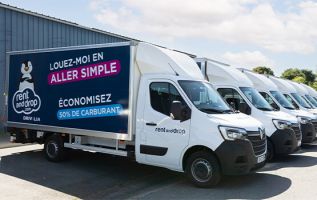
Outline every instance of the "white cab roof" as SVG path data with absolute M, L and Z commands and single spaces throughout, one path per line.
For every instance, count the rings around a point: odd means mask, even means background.
M 278 89 L 278 88 L 274 82 L 270 80 L 267 76 L 268 75 L 264 75 L 253 72 L 249 70 L 243 69 L 238 69 L 242 72 L 251 80 L 255 88 L 259 91 L 264 91 L 268 92 L 274 90 L 272 91 L 277 91 Z
M 203 76 L 198 66 L 194 60 L 185 54 L 181 53 L 168 49 L 155 46 L 144 42 L 137 43 L 136 61 L 141 74 L 155 74 L 153 73 L 168 74 L 175 75 L 176 73 L 180 76 L 185 77 L 196 80 L 204 80 Z
M 207 74 L 209 81 L 210 82 L 215 85 L 234 85 L 240 87 L 253 87 L 253 83 L 249 80 L 247 76 L 237 69 L 231 66 L 210 60 L 206 60 L 207 64 L 206 74 Z
M 304 88 L 305 86 L 305 88 L 309 93 L 311 96 L 317 97 L 317 91 L 311 87 L 305 84 L 301 83 L 299 84 L 302 85 Z
M 309 94 L 308 93 L 308 92 L 303 86 L 298 83 L 288 80 L 287 80 L 296 90 L 298 94 L 303 95 Z
M 268 76 L 268 77 L 278 88 L 282 93 L 296 93 L 296 90 L 287 80 L 273 76 Z

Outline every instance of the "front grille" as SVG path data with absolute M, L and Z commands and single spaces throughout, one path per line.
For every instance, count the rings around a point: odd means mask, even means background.
M 261 136 L 260 131 L 248 131 L 247 133 L 248 135 L 247 139 L 248 138 L 252 144 L 255 155 L 258 156 L 264 154 L 266 150 L 266 136 L 264 132 L 262 139 Z
M 316 131 L 317 131 L 317 121 L 316 120 L 312 122 L 313 125 Z
M 292 124 L 292 129 L 294 130 L 295 134 L 297 140 L 300 141 L 301 139 L 301 133 L 300 129 L 299 124 Z

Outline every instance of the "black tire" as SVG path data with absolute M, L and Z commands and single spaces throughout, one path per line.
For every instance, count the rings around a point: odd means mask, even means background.
M 273 160 L 275 156 L 274 147 L 271 141 L 269 140 L 267 140 L 267 148 L 266 161 L 269 162 L 273 161 Z
M 191 154 L 187 160 L 186 165 L 185 171 L 187 175 L 193 184 L 198 187 L 204 187 L 202 188 L 212 187 L 216 185 L 220 182 L 221 178 L 221 172 L 219 163 L 215 156 L 211 153 L 206 151 L 200 151 L 192 154 Z
M 44 145 L 44 150 L 45 156 L 48 160 L 53 162 L 57 162 L 61 161 L 65 159 L 65 153 L 64 144 L 63 140 L 61 136 L 57 134 L 53 134 L 46 139 Z

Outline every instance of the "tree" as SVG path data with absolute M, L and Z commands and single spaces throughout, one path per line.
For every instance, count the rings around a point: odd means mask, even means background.
M 268 67 L 263 66 L 259 66 L 254 68 L 253 67 L 253 71 L 260 74 L 274 75 L 274 73 L 272 69 Z
M 305 80 L 305 74 L 300 70 L 296 68 L 291 68 L 289 69 L 288 69 L 283 72 L 281 77 L 284 78 L 291 80 L 292 80 L 297 77 L 303 77 Z
M 298 76 L 293 79 L 292 80 L 299 83 L 305 83 L 305 81 L 306 81 L 304 77 L 300 76 Z
M 316 79 L 316 74 L 313 73 L 312 70 L 309 70 L 305 69 L 301 70 L 297 68 L 292 68 L 288 69 L 283 72 L 281 77 L 284 78 L 298 82 L 304 83 L 308 85 L 314 84 L 314 83 Z
M 309 84 L 315 81 L 316 77 L 316 76 L 312 71 L 312 70 L 311 70 L 304 69 L 300 71 L 305 75 L 305 82 L 303 83 L 308 84 Z
M 317 81 L 314 82 L 309 85 L 314 88 L 316 91 L 317 89 Z

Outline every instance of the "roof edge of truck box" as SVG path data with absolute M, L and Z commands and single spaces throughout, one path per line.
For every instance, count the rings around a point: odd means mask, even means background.
M 133 93 L 134 56 L 134 51 L 135 51 L 132 47 L 137 45 L 139 43 L 136 41 L 130 41 L 126 42 L 121 42 L 101 44 L 87 45 L 75 46 L 63 47 L 49 48 L 30 50 L 16 51 L 6 52 L 6 68 L 5 75 L 6 73 L 5 86 L 5 115 L 7 120 L 5 121 L 4 125 L 9 128 L 12 127 L 17 128 L 34 130 L 52 132 L 71 134 L 78 135 L 98 137 L 111 139 L 124 140 L 130 141 L 133 140 L 132 132 L 133 116 L 133 103 L 132 99 L 134 94 Z M 71 50 L 91 49 L 95 48 L 114 47 L 119 47 L 121 46 L 130 46 L 130 70 L 129 74 L 130 78 L 129 91 L 129 107 L 131 110 L 128 115 L 128 129 L 127 134 L 111 132 L 90 130 L 65 127 L 63 127 L 37 124 L 9 121 L 8 116 L 8 108 L 9 76 L 9 67 L 10 63 L 9 59 L 11 55 L 28 54 L 38 53 L 53 52 L 59 52 Z

